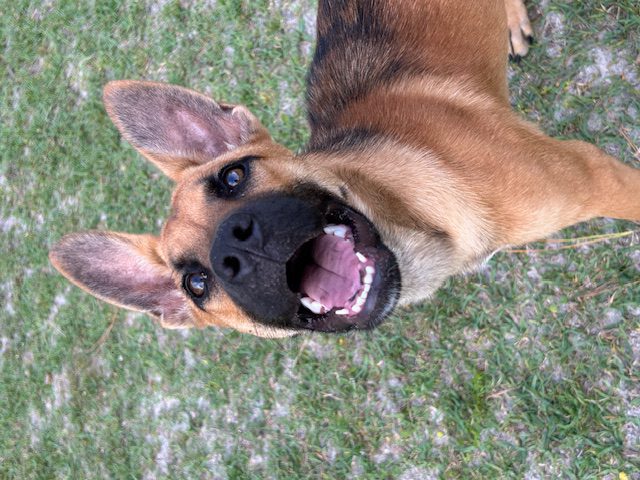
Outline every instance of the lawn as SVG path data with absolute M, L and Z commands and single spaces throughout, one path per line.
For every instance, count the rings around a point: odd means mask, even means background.
M 286 146 L 301 149 L 307 136 L 303 99 L 305 71 L 313 50 L 315 3 L 308 0 L 108 1 L 86 1 L 3 2 L 0 36 L 0 479 L 84 479 L 101 478 L 324 479 L 551 478 L 640 479 L 640 226 L 603 219 L 560 232 L 558 239 L 625 232 L 620 237 L 569 249 L 543 243 L 528 246 L 523 253 L 500 252 L 478 273 L 450 280 L 432 301 L 402 311 L 375 332 L 333 336 L 311 335 L 285 340 L 262 340 L 222 330 L 166 331 L 146 317 L 113 308 L 69 285 L 47 262 L 47 248 L 67 232 L 93 228 L 156 233 L 168 211 L 170 183 L 120 138 L 101 105 L 101 88 L 108 80 L 130 78 L 172 82 L 205 92 L 219 100 L 247 104 Z M 590 140 L 629 164 L 640 167 L 640 6 L 636 0 L 571 2 L 544 0 L 529 2 L 537 39 L 529 56 L 509 69 L 514 107 L 553 136 Z

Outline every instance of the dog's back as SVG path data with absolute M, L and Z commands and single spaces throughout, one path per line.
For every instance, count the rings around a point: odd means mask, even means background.
M 402 1 L 359 0 L 351 2 L 336 2 L 325 0 L 319 3 L 318 18 L 317 46 L 308 77 L 308 112 L 312 135 L 309 147 L 316 149 L 330 142 L 327 137 L 349 123 L 345 113 L 351 105 L 370 95 L 384 96 L 390 85 L 401 80 L 416 79 L 426 75 L 443 79 L 456 78 L 471 81 L 482 91 L 507 101 L 506 69 L 507 49 L 507 34 L 503 0 L 463 1 Z M 358 130 L 356 126 L 350 125 L 349 129 Z M 466 10 L 464 15 L 459 14 L 460 9 Z

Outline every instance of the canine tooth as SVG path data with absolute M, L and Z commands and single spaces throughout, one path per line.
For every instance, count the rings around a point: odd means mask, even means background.
M 309 297 L 303 297 L 300 299 L 300 303 L 307 308 L 311 310 L 311 307 L 314 301 Z
M 362 307 L 356 304 L 351 309 L 352 312 L 356 313 L 360 313 L 362 309 Z
M 356 252 L 356 256 L 361 263 L 366 263 L 367 259 L 364 255 L 358 252 Z
M 303 297 L 299 300 L 305 307 L 314 313 L 318 314 L 325 313 L 327 310 L 325 306 L 319 302 L 309 297 Z
M 373 281 L 373 275 L 369 273 L 367 273 L 364 278 L 363 281 L 365 285 L 371 285 Z
M 347 315 L 349 312 L 349 310 L 345 309 L 342 309 L 335 311 L 335 314 L 338 315 Z
M 367 266 L 365 269 L 365 271 L 369 274 L 373 275 L 375 272 L 375 268 L 372 266 Z
M 323 231 L 327 234 L 333 235 L 335 231 L 335 229 L 339 226 L 331 224 L 326 226 L 323 229 Z
M 364 286 L 363 291 L 368 294 L 368 292 L 369 292 L 371 288 L 371 284 L 369 284 L 365 283 Z
M 360 294 L 359 298 L 366 301 L 367 297 L 368 297 L 368 293 L 367 291 L 363 291 L 361 295 Z

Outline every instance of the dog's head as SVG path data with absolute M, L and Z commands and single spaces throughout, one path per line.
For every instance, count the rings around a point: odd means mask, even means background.
M 331 332 L 371 328 L 384 319 L 396 305 L 400 290 L 400 275 L 394 254 L 385 246 L 375 225 L 362 210 L 354 184 L 385 202 L 382 192 L 334 162 L 324 165 L 312 156 L 301 159 L 274 142 L 255 116 L 244 107 L 219 104 L 202 95 L 183 88 L 155 83 L 122 81 L 108 84 L 104 97 L 108 113 L 123 135 L 137 150 L 176 182 L 170 214 L 159 237 L 94 231 L 66 235 L 49 253 L 53 265 L 74 283 L 104 301 L 155 316 L 165 328 L 217 325 L 262 336 L 284 336 L 307 330 Z

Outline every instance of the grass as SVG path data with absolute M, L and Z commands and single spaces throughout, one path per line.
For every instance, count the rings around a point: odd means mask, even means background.
M 450 280 L 432 301 L 403 311 L 374 333 L 338 336 L 308 336 L 279 342 L 213 330 L 181 332 L 159 330 L 149 319 L 112 308 L 69 286 L 47 263 L 47 247 L 66 232 L 97 227 L 135 232 L 156 231 L 167 212 L 170 184 L 121 140 L 101 106 L 101 88 L 110 79 L 141 78 L 182 84 L 230 102 L 247 104 L 285 145 L 298 149 L 307 137 L 303 106 L 304 76 L 313 43 L 314 5 L 307 1 L 219 0 L 215 2 L 15 2 L 6 3 L 0 21 L 0 189 L 0 273 L 0 478 L 42 478 L 499 478 L 640 478 L 640 238 L 638 234 L 569 250 L 538 243 L 527 253 L 500 253 L 479 273 Z M 521 65 L 510 68 L 514 107 L 555 136 L 588 140 L 638 167 L 640 91 L 640 10 L 635 0 L 566 2 L 552 0 L 530 3 L 538 41 Z M 638 230 L 637 225 L 600 219 L 562 232 L 562 238 Z

